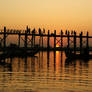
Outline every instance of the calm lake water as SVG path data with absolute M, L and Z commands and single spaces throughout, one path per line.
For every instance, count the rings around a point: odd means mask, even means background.
M 1 60 L 2 63 L 0 64 L 0 92 L 92 92 L 92 60 L 86 61 L 81 60 L 71 61 L 67 61 L 65 56 L 64 52 L 60 52 L 56 51 L 57 52 L 40 52 L 35 55 L 35 57 L 15 58 L 9 58 L 5 60 Z M 6 63 L 3 64 L 3 62 L 4 62 Z

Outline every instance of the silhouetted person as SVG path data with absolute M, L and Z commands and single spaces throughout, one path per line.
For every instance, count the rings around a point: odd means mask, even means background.
M 69 34 L 70 34 L 69 30 L 68 33 Z
M 75 34 L 73 33 L 75 32 L 71 31 L 71 35 Z
M 26 33 L 30 33 L 30 28 L 28 28 L 28 32 Z
M 63 36 L 63 31 L 61 29 L 61 33 Z
M 74 33 L 75 34 L 76 34 L 75 30 Z
M 67 36 L 68 32 L 67 29 L 65 33 Z
M 27 33 L 30 33 L 30 27 L 29 29 L 27 25 Z
M 43 27 L 43 33 L 45 33 L 45 29 Z
M 39 35 L 41 35 L 41 29 L 39 27 Z
M 36 31 L 35 28 L 32 30 L 32 34 L 35 34 Z

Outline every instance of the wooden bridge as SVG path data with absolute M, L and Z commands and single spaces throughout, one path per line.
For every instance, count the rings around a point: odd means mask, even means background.
M 0 37 L 0 49 L 1 51 L 5 50 L 4 51 L 10 48 L 11 47 L 8 47 L 6 43 L 7 41 L 7 37 L 10 35 L 17 35 L 18 37 L 18 45 L 16 45 L 16 49 L 21 49 L 32 50 L 34 48 L 41 50 L 65 50 L 66 48 L 70 48 L 76 52 L 77 51 L 81 51 L 81 49 L 85 48 L 83 47 L 84 41 L 83 39 L 85 38 L 86 47 L 85 45 L 85 47 L 89 49 L 90 52 L 92 50 L 90 46 L 89 48 L 89 38 L 92 38 L 92 36 L 89 36 L 89 32 L 86 32 L 88 33 L 84 36 L 82 31 L 78 36 L 77 33 L 74 31 L 73 30 L 70 34 L 70 32 L 66 30 L 65 35 L 64 33 L 61 29 L 61 34 L 57 35 L 56 32 L 56 30 L 54 30 L 54 33 L 50 33 L 50 31 L 49 29 L 46 35 L 45 30 L 46 29 L 41 30 L 40 27 L 38 31 L 37 32 L 34 28 L 31 32 L 30 28 L 27 27 L 25 31 L 17 30 L 7 30 L 5 26 L 4 28 L 5 29 L 0 31 L 0 35 L 2 35 L 2 37 Z M 53 46 L 55 47 L 51 47 L 50 44 L 50 38 L 52 37 L 54 38 L 54 42 Z M 44 39 L 43 39 L 44 37 L 48 39 L 46 39 L 47 41 L 47 47 L 44 47 Z M 67 43 L 66 47 L 63 46 L 64 42 L 63 40 L 64 40 L 65 37 L 67 41 Z M 36 43 L 36 37 L 37 37 L 41 38 L 39 39 L 39 43 L 37 46 Z M 24 45 L 22 48 L 20 45 L 21 42 L 19 41 L 22 39 L 24 43 Z M 77 45 L 77 37 L 79 40 L 80 45 L 78 48 Z M 58 46 L 57 48 L 57 44 L 60 44 L 59 48 Z M 71 45 L 71 44 L 73 44 L 72 48 Z M 30 45 L 29 47 L 27 46 Z

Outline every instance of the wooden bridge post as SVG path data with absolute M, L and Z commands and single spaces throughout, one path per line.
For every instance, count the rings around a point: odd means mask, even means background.
M 70 48 L 70 42 L 69 44 L 70 40 L 70 32 L 68 30 L 68 36 L 67 34 L 68 42 L 67 48 Z
M 38 29 L 39 35 L 39 47 L 41 48 L 42 45 L 41 44 L 42 39 L 41 34 L 41 28 Z
M 20 36 L 21 36 L 19 31 L 18 38 L 18 47 L 20 47 Z
M 35 37 L 36 30 L 34 28 L 33 39 L 33 47 L 35 47 L 35 39 L 36 35 Z
M 49 35 L 49 31 L 48 29 L 48 34 L 47 43 L 47 47 L 49 50 L 49 44 L 50 40 Z
M 80 37 L 80 55 L 82 52 L 82 38 L 83 32 L 81 32 Z
M 25 32 L 25 48 L 27 48 L 27 32 Z
M 4 27 L 4 39 L 3 37 L 4 41 L 4 49 L 6 46 L 6 27 Z
M 35 36 L 36 38 L 35 34 L 35 32 L 33 37 L 34 39 L 34 45 L 33 45 L 35 48 Z
M 54 50 L 56 50 L 56 30 L 54 30 Z
M 29 35 L 27 35 L 29 28 L 28 30 L 28 26 L 25 32 L 25 48 L 27 48 L 27 36 Z
M 42 36 L 42 50 L 43 48 L 43 34 Z
M 76 32 L 74 30 L 74 53 L 76 53 Z
M 31 44 L 32 48 L 33 46 L 34 42 L 33 44 L 34 38 L 34 30 L 36 29 L 33 29 L 32 34 L 32 40 Z
M 32 35 L 32 41 L 31 45 L 33 48 L 33 32 Z
M 36 33 L 35 27 L 32 32 L 32 47 L 36 46 L 35 45 L 35 31 Z
M 62 38 L 63 34 L 63 31 L 61 29 L 61 51 L 63 47 L 63 36 Z
M 45 33 L 45 29 L 43 27 L 42 38 L 42 49 L 44 47 L 43 44 L 44 44 L 43 41 L 43 36 L 44 38 L 43 34 Z
M 41 43 L 41 38 L 39 38 L 39 48 L 42 46 L 40 45 Z
M 88 36 L 89 38 L 89 32 L 87 32 L 87 36 L 86 40 L 87 38 L 86 45 L 87 50 L 89 47 L 89 41 Z

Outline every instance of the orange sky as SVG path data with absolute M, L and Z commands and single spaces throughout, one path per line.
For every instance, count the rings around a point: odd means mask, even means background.
M 33 28 L 35 27 L 36 28 L 41 27 L 41 28 L 45 27 L 46 29 L 50 29 L 52 32 L 55 29 L 59 30 L 58 31 L 58 33 L 61 28 L 64 30 L 67 29 L 72 30 L 70 29 L 81 30 L 85 31 L 88 30 L 91 34 L 92 30 L 92 0 L 0 0 L 0 28 L 3 28 L 4 24 L 5 26 L 6 24 L 7 28 L 12 28 L 25 29 L 26 25 L 28 25 Z

